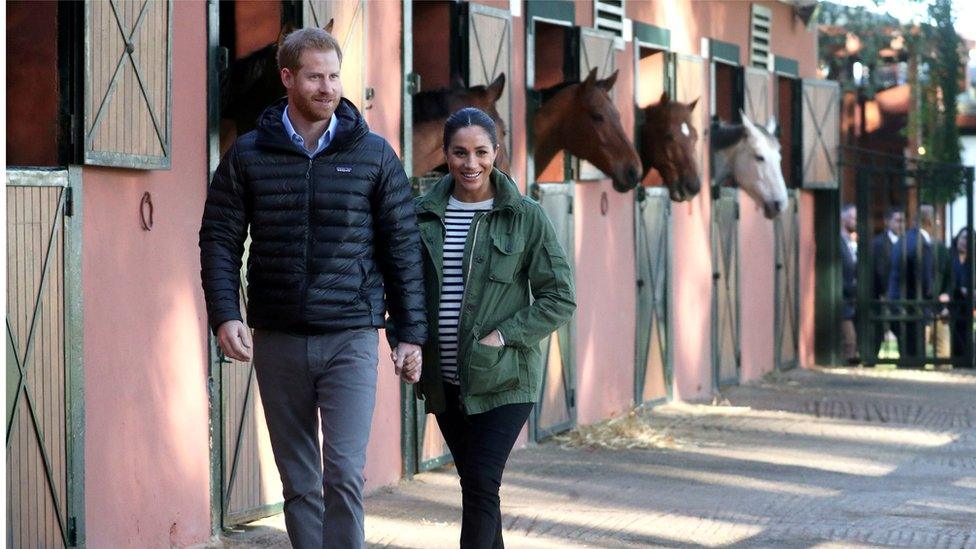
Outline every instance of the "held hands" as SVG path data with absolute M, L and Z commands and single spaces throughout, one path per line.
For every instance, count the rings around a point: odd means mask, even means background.
M 494 347 L 500 347 L 505 346 L 500 333 L 497 329 L 492 331 L 478 342 L 484 345 Z
M 420 346 L 408 343 L 400 343 L 391 353 L 391 358 L 394 363 L 394 374 L 400 376 L 403 381 L 409 384 L 416 383 L 420 379 L 422 367 L 422 354 Z
M 217 334 L 217 341 L 224 355 L 237 361 L 246 362 L 250 361 L 252 356 L 252 343 L 250 330 L 239 320 L 231 320 L 223 323 L 218 327 Z

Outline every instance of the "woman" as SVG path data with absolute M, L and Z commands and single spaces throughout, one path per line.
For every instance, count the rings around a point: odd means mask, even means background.
M 951 268 L 952 279 L 951 283 L 952 291 L 953 313 L 951 333 L 951 349 L 953 358 L 964 356 L 966 337 L 973 338 L 972 329 L 966 317 L 971 280 L 969 265 L 967 265 L 968 241 L 973 232 L 970 228 L 964 227 L 955 235 L 952 253 Z
M 431 334 L 423 349 L 423 368 L 417 389 L 428 413 L 433 413 L 454 459 L 462 490 L 461 548 L 503 547 L 499 495 L 499 488 L 505 463 L 541 389 L 542 363 L 539 342 L 569 320 L 576 306 L 572 273 L 550 221 L 538 203 L 521 195 L 513 180 L 492 166 L 498 151 L 498 138 L 493 120 L 481 110 L 467 108 L 454 113 L 445 124 L 443 143 L 449 173 L 415 202 L 423 246 L 427 315 Z

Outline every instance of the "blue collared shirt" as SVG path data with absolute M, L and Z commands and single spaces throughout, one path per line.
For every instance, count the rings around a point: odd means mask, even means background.
M 327 129 L 319 139 L 315 151 L 311 152 L 305 147 L 304 138 L 299 134 L 296 131 L 288 116 L 288 106 L 286 106 L 283 112 L 282 119 L 285 129 L 292 141 L 310 157 L 314 156 L 329 146 L 334 136 L 337 125 L 337 118 L 334 113 L 331 118 Z

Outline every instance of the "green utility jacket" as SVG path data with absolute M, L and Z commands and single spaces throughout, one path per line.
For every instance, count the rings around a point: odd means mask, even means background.
M 515 183 L 503 172 L 494 169 L 489 179 L 495 190 L 493 210 L 475 215 L 468 234 L 462 262 L 465 287 L 459 324 L 458 362 L 462 402 L 466 413 L 477 414 L 505 404 L 537 402 L 542 376 L 542 358 L 539 342 L 569 320 L 576 306 L 572 271 L 549 218 L 537 202 L 521 195 Z M 444 216 L 455 183 L 449 174 L 415 202 L 422 241 L 428 326 L 438 327 L 440 295 L 443 274 Z M 438 338 L 433 334 L 424 346 L 422 376 L 417 388 L 428 413 L 439 413 L 445 409 Z M 504 347 L 487 346 L 477 342 L 496 328 L 506 342 Z

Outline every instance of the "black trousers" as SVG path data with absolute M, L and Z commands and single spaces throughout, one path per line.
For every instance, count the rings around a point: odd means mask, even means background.
M 504 405 L 480 414 L 465 415 L 461 408 L 459 390 L 455 385 L 444 383 L 447 407 L 444 413 L 436 414 L 436 420 L 452 454 L 459 477 L 462 491 L 462 521 L 460 543 L 462 549 L 503 548 L 502 527 L 499 492 L 504 468 L 515 442 L 531 411 L 533 403 Z

